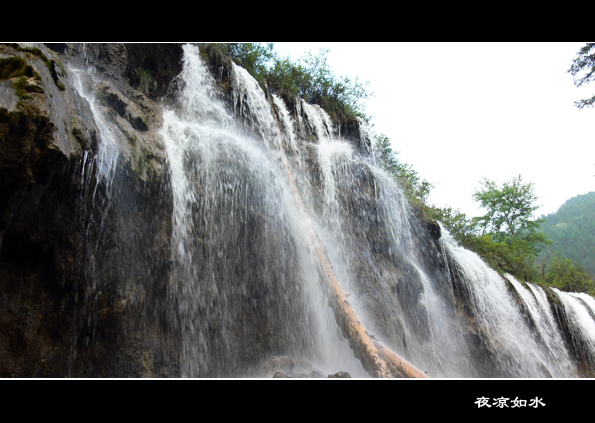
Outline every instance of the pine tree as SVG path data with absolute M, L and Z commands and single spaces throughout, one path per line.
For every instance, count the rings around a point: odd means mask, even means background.
M 588 43 L 583 47 L 581 48 L 571 67 L 568 71 L 573 77 L 575 86 L 579 87 L 585 84 L 587 84 L 595 80 L 595 43 Z M 585 107 L 592 107 L 595 102 L 595 95 L 588 99 L 582 99 L 574 103 L 579 109 L 583 109 Z

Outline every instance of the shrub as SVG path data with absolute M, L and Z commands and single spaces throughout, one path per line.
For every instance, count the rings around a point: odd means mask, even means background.
M 549 267 L 545 274 L 544 279 L 541 281 L 547 285 L 552 286 L 564 291 L 573 292 L 581 292 L 590 293 L 591 295 L 595 294 L 595 283 L 590 275 L 577 263 L 569 258 L 563 257 L 557 252 L 551 259 L 549 263 Z
M 357 118 L 368 120 L 364 112 L 363 101 L 373 94 L 364 87 L 368 85 L 346 77 L 340 77 L 334 74 L 327 62 L 329 49 L 321 49 L 318 54 L 308 53 L 296 62 L 280 57 L 274 50 L 274 44 L 270 43 L 265 45 L 257 43 L 203 43 L 199 45 L 210 58 L 215 58 L 219 55 L 225 55 L 231 58 L 235 63 L 244 68 L 256 79 L 265 92 L 273 93 L 285 98 L 299 97 L 311 104 L 319 105 L 328 112 L 330 116 L 336 120 L 346 121 Z

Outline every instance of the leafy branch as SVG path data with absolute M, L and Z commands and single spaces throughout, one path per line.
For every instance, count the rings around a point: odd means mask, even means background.
M 595 80 L 595 43 L 588 43 L 580 49 L 577 56 L 574 60 L 571 67 L 568 71 L 573 77 L 575 86 L 579 87 L 585 84 L 587 84 Z M 587 99 L 582 99 L 573 103 L 580 109 L 586 107 L 592 107 L 595 102 L 595 95 Z

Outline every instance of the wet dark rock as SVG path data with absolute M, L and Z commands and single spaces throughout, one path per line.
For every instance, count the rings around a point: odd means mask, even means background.
M 159 99 L 167 95 L 172 81 L 182 71 L 182 61 L 183 51 L 181 45 L 177 43 L 169 43 L 165 44 L 153 43 L 126 43 L 125 47 L 127 51 L 127 61 L 124 73 L 125 78 L 131 86 L 141 91 L 152 99 Z
M 9 74 L 0 83 L 0 179 L 0 318 L 0 377 L 111 377 L 176 375 L 177 354 L 171 350 L 175 344 L 175 331 L 166 330 L 158 313 L 163 304 L 168 258 L 171 212 L 165 173 L 159 171 L 163 162 L 153 130 L 159 123 L 158 106 L 138 100 L 143 96 L 130 89 L 117 90 L 117 82 L 103 85 L 109 96 L 104 107 L 113 109 L 115 118 L 136 142 L 117 165 L 113 188 L 128 195 L 112 197 L 95 175 L 93 166 L 98 130 L 89 106 L 67 82 L 66 71 L 55 51 L 69 52 L 69 46 L 53 46 L 53 50 L 26 46 L 0 45 L 0 57 L 21 59 L 38 74 L 41 90 L 17 97 L 16 78 Z M 118 54 L 105 45 L 99 55 L 108 62 L 104 69 L 121 72 L 125 67 Z M 153 150 L 152 157 L 144 159 L 142 173 L 136 166 L 140 153 Z M 56 78 L 65 85 L 62 90 L 56 82 Z M 50 68 L 48 58 L 58 66 Z M 146 123 L 143 127 L 138 120 L 141 116 Z
M 266 377 L 281 378 L 324 378 L 325 376 L 323 372 L 313 366 L 305 360 L 301 359 L 296 359 L 286 356 L 275 356 L 265 363 L 262 368 L 263 375 Z
M 328 376 L 328 378 L 351 378 L 351 376 L 350 374 L 346 372 L 341 371 L 334 374 Z
M 277 372 L 271 377 L 276 378 L 293 378 L 293 376 L 292 375 L 282 371 L 278 371 L 280 372 Z
M 372 151 L 372 142 L 370 137 L 363 129 L 364 127 L 358 119 L 354 118 L 347 121 L 342 121 L 338 123 L 337 130 L 339 137 L 343 138 L 352 142 L 359 153 L 364 157 L 370 155 Z

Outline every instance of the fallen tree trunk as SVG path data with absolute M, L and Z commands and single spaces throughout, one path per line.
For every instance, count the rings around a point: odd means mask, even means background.
M 395 367 L 398 373 L 404 375 L 403 377 L 412 378 L 429 378 L 429 376 L 424 372 L 418 369 L 410 363 L 388 348 L 378 341 L 374 341 L 376 346 L 385 359 L 390 365 Z
M 312 244 L 316 252 L 323 271 L 327 277 L 328 285 L 322 286 L 325 290 L 337 322 L 363 366 L 373 377 L 384 378 L 428 378 L 426 374 L 412 365 L 378 341 L 372 339 L 348 301 L 347 296 L 341 287 L 328 258 L 324 248 L 315 231 L 295 182 L 287 157 L 283 154 L 283 160 L 288 180 L 300 212 L 308 228 Z

